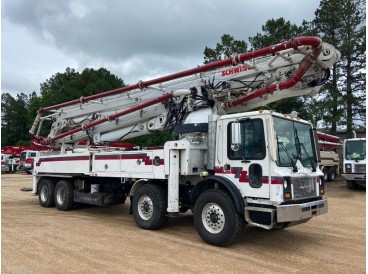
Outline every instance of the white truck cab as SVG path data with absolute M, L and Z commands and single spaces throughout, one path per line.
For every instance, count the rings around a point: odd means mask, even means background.
M 344 141 L 343 152 L 343 173 L 342 175 L 346 180 L 347 187 L 351 189 L 357 188 L 359 186 L 366 186 L 366 138 L 354 138 L 352 139 L 347 139 Z
M 26 173 L 31 174 L 33 170 L 35 158 L 39 156 L 40 152 L 38 151 L 30 150 L 26 150 L 22 152 L 21 152 L 19 164 L 18 169 L 19 170 L 25 171 Z

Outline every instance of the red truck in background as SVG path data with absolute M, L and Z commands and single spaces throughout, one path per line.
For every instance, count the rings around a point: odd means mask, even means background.
M 21 153 L 18 169 L 24 171 L 29 174 L 32 174 L 34 163 L 35 158 L 39 156 L 40 152 L 35 150 L 25 150 Z
M 4 172 L 16 172 L 19 165 L 20 155 L 22 151 L 30 148 L 32 147 L 22 146 L 6 146 L 2 149 L 1 154 L 1 171 Z
M 15 172 L 18 170 L 23 170 L 30 174 L 32 173 L 33 165 L 34 158 L 38 156 L 39 152 L 36 147 L 32 146 L 5 146 L 1 151 L 1 172 Z

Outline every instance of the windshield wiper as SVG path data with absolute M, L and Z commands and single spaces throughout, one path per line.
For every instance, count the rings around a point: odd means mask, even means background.
M 278 137 L 277 140 L 278 145 L 282 145 L 281 146 L 284 150 L 286 153 L 293 168 L 293 172 L 298 172 L 298 171 L 296 164 L 296 160 L 295 163 L 292 157 L 287 149 L 283 143 L 278 141 Z
M 312 167 L 312 171 L 315 172 L 316 170 L 316 166 L 315 162 L 314 162 L 312 157 L 310 156 L 303 143 L 300 143 L 300 141 L 298 135 L 297 129 L 296 128 L 294 129 L 295 135 L 295 143 L 298 155 L 297 157 L 301 162 L 302 157 L 301 156 L 301 149 L 302 147 L 304 151 L 307 156 L 307 161 L 308 159 Z
M 315 172 L 316 170 L 316 164 L 313 160 L 313 157 L 310 156 L 303 143 L 300 144 L 307 156 L 308 161 L 309 160 L 312 167 L 312 171 Z
M 294 135 L 296 149 L 297 153 L 296 158 L 295 156 L 296 160 L 298 159 L 301 160 L 301 145 L 298 135 L 297 130 L 298 129 L 294 128 L 294 132 L 295 136 Z

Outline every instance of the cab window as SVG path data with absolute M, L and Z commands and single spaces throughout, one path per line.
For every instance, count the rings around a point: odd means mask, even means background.
M 228 151 L 228 158 L 232 160 L 251 159 L 264 159 L 266 155 L 265 136 L 264 138 L 263 121 L 260 119 L 248 119 L 239 121 L 240 127 L 240 146 L 235 149 L 231 146 L 232 138 L 234 133 L 232 127 L 233 122 L 229 123 L 227 128 L 228 136 L 228 145 L 227 143 Z

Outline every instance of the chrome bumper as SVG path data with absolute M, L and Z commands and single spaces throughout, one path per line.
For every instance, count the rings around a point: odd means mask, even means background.
M 359 174 L 349 173 L 340 174 L 347 180 L 350 181 L 360 181 L 365 183 L 366 181 L 366 174 Z
M 276 206 L 276 213 L 277 223 L 284 222 L 289 222 L 298 221 L 320 215 L 328 212 L 328 206 L 327 199 L 324 199 L 317 201 L 300 204 L 282 205 Z

